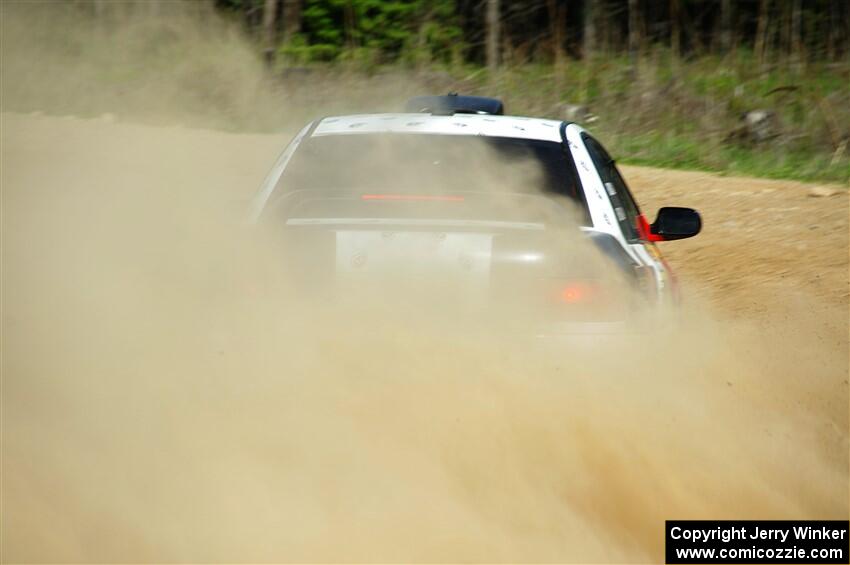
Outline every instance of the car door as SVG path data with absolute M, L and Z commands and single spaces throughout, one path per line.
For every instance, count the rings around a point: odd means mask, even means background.
M 676 294 L 676 286 L 672 273 L 655 245 L 649 238 L 648 225 L 626 183 L 616 166 L 615 162 L 601 144 L 587 133 L 582 133 L 582 139 L 604 186 L 623 236 L 632 249 L 643 261 L 653 273 L 645 273 L 645 280 L 654 282 L 661 298 Z

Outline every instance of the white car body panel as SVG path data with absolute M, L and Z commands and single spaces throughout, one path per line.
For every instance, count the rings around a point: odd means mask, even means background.
M 321 120 L 313 132 L 312 136 L 339 135 L 353 135 L 367 133 L 399 133 L 455 135 L 474 135 L 531 139 L 561 142 L 560 131 L 561 122 L 552 120 L 506 116 L 481 115 L 477 114 L 459 114 L 448 116 L 441 116 L 418 113 L 409 114 L 372 114 L 328 117 Z

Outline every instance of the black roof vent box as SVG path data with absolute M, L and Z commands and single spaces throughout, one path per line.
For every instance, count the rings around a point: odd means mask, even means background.
M 409 99 L 405 106 L 405 111 L 415 113 L 430 113 L 436 115 L 451 115 L 460 113 L 477 114 L 504 115 L 504 107 L 502 101 L 494 98 L 461 95 L 452 93 L 442 96 L 419 96 Z

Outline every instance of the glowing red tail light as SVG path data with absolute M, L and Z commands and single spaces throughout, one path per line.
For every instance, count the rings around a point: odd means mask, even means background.
M 556 316 L 567 318 L 571 320 L 598 321 L 610 321 L 626 319 L 628 312 L 628 288 L 619 288 L 610 281 L 594 280 L 572 281 L 562 281 L 555 287 L 550 295 L 551 312 Z
M 581 304 L 593 301 L 597 294 L 599 289 L 594 285 L 582 282 L 572 283 L 565 286 L 560 290 L 559 297 L 560 301 L 567 304 Z

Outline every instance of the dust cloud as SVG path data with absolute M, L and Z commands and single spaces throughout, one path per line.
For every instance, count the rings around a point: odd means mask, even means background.
M 70 16 L 41 5 L 33 12 L 3 3 L 2 218 L 3 222 L 2 405 L 2 560 L 11 562 L 510 561 L 650 562 L 662 560 L 664 519 L 760 519 L 847 518 L 848 505 L 847 356 L 846 331 L 825 344 L 804 296 L 791 319 L 780 315 L 771 323 L 729 322 L 695 299 L 681 313 L 677 332 L 648 328 L 639 336 L 567 346 L 482 332 L 448 331 L 455 313 L 435 307 L 410 319 L 372 301 L 344 314 L 320 299 L 300 299 L 276 265 L 278 242 L 244 226 L 247 201 L 292 133 L 262 134 L 215 130 L 251 127 L 236 100 L 271 100 L 260 65 L 234 30 L 230 65 L 241 73 L 231 80 L 225 105 L 177 102 L 187 91 L 170 65 L 145 78 L 146 95 L 123 97 L 97 72 L 116 69 L 108 37 L 142 40 L 155 31 L 176 38 L 183 70 L 200 57 L 218 81 L 218 58 L 206 59 L 204 36 L 187 14 L 178 27 L 158 13 L 138 24 L 115 13 L 91 42 L 81 41 L 74 50 L 36 48 L 20 30 L 37 14 L 36 40 Z M 86 87 L 66 72 L 39 72 L 60 65 L 91 69 Z M 293 123 L 313 118 L 283 97 L 278 101 Z M 214 119 L 221 107 L 239 116 L 225 125 Z M 206 11 L 203 25 L 231 28 Z M 128 68 L 147 69 L 145 59 L 127 59 Z

